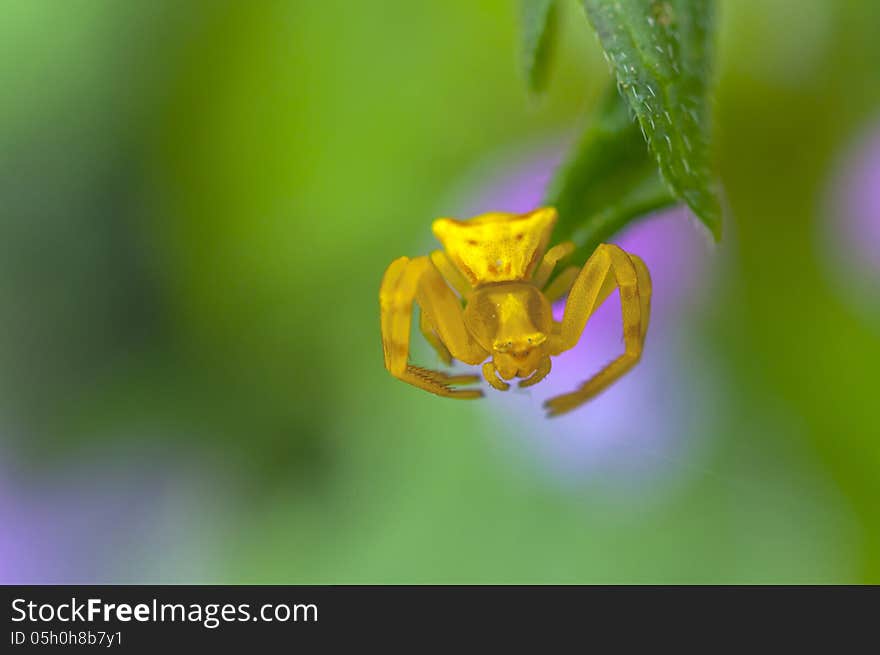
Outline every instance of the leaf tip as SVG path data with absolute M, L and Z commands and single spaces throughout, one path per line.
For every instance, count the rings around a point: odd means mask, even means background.
M 550 76 L 550 70 L 555 51 L 556 33 L 558 29 L 557 0 L 521 0 L 522 48 L 522 68 L 527 89 L 532 96 L 540 96 L 546 91 Z

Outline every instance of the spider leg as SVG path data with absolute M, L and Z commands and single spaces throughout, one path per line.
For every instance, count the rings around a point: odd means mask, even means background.
M 464 399 L 479 398 L 483 392 L 473 389 L 453 389 L 451 385 L 478 382 L 478 376 L 470 375 L 453 376 L 415 366 L 408 363 L 413 304 L 417 300 L 438 338 L 448 349 L 452 356 L 468 363 L 477 363 L 485 359 L 486 354 L 471 338 L 464 325 L 460 302 L 428 259 L 424 257 L 413 259 L 402 257 L 391 263 L 384 274 L 380 289 L 380 306 L 383 347 L 386 367 L 392 375 L 410 384 L 441 396 Z
M 574 281 L 581 272 L 582 269 L 575 266 L 571 266 L 563 271 L 554 281 L 549 284 L 547 288 L 543 293 L 551 303 L 553 303 L 569 294 Z M 616 287 L 616 283 L 613 276 L 607 276 L 604 282 L 594 306 L 598 309 Z M 553 322 L 553 333 L 557 336 L 561 334 L 562 323 L 555 320 Z
M 575 249 L 574 243 L 570 242 L 563 242 L 549 249 L 544 256 L 540 265 L 532 277 L 532 282 L 539 288 L 544 287 L 557 263 L 572 253 Z
M 420 330 L 425 339 L 434 349 L 442 361 L 447 365 L 451 365 L 452 361 L 452 357 L 447 347 L 440 340 L 423 309 L 420 313 Z
M 429 320 L 441 342 L 447 347 L 452 357 L 467 364 L 474 365 L 481 363 L 488 357 L 488 353 L 480 346 L 465 326 L 461 302 L 437 268 L 426 258 L 421 258 L 426 262 L 418 286 L 416 299 Z
M 652 284 L 650 274 L 643 260 L 635 254 L 628 254 L 636 269 L 638 282 L 640 304 L 641 316 L 641 336 L 643 344 L 647 332 L 650 320 L 650 309 L 652 288 Z
M 548 300 L 553 303 L 565 296 L 569 291 L 572 285 L 580 272 L 580 268 L 574 266 L 570 266 L 565 269 L 544 289 L 543 293 Z
M 466 299 L 471 295 L 473 288 L 465 277 L 455 266 L 443 250 L 437 250 L 431 253 L 431 261 L 443 277 L 462 298 Z
M 601 244 L 584 266 L 572 287 L 558 334 L 552 335 L 551 354 L 558 354 L 576 345 L 590 316 L 615 287 L 619 289 L 621 304 L 625 352 L 606 366 L 573 392 L 550 398 L 545 404 L 549 416 L 556 416 L 572 410 L 598 394 L 631 369 L 640 359 L 649 319 L 651 288 L 650 276 L 644 262 L 638 257 L 629 255 L 617 246 Z
M 580 267 L 574 266 L 570 266 L 565 269 L 551 282 L 546 287 L 543 292 L 545 296 L 551 303 L 555 302 L 568 294 L 571 288 L 581 271 Z M 607 280 L 599 295 L 596 306 L 600 306 L 616 286 L 612 277 Z

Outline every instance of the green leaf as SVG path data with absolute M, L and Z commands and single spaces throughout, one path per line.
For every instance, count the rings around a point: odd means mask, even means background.
M 685 202 L 716 238 L 720 237 L 722 212 L 711 167 L 708 143 L 710 110 L 708 96 L 714 0 L 584 0 L 584 6 L 616 77 L 619 90 L 636 116 L 664 180 L 676 197 Z
M 545 204 L 555 206 L 560 214 L 555 233 L 560 239 L 573 241 L 579 249 L 570 257 L 572 261 L 584 262 L 598 246 L 631 221 L 652 211 L 675 204 L 677 200 L 661 178 L 636 121 L 632 117 L 628 106 L 612 86 L 589 121 L 587 129 L 567 160 L 557 171 L 550 185 Z
M 534 93 L 540 93 L 545 89 L 549 75 L 549 70 L 553 57 L 558 27 L 558 14 L 555 0 L 521 0 L 522 40 L 522 55 L 525 78 L 530 91 Z

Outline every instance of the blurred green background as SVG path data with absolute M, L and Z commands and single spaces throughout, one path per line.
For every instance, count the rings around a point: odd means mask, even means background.
M 383 268 L 394 258 L 431 249 L 430 222 L 517 160 L 573 137 L 610 76 L 578 4 L 567 3 L 559 55 L 546 98 L 529 98 L 520 74 L 517 3 L 505 0 L 357 3 L 328 0 L 231 2 L 0 0 L 0 582 L 385 583 L 465 582 L 880 582 L 880 270 L 847 256 L 854 241 L 838 196 L 848 164 L 880 128 L 880 6 L 872 0 L 729 0 L 720 2 L 716 130 L 717 158 L 730 209 L 721 245 L 706 244 L 711 290 L 680 320 L 682 349 L 659 375 L 665 387 L 695 372 L 715 393 L 686 403 L 697 422 L 666 417 L 666 430 L 686 431 L 687 449 L 662 454 L 662 481 L 625 492 L 602 462 L 565 477 L 535 450 L 556 437 L 554 422 L 505 422 L 506 405 L 444 401 L 391 379 L 382 366 L 377 294 Z

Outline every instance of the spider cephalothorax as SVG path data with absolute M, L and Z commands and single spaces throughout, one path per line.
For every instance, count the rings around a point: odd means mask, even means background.
M 436 219 L 432 229 L 445 248 L 425 257 L 396 259 L 386 270 L 380 289 L 381 328 L 386 367 L 394 376 L 440 396 L 465 399 L 482 397 L 482 391 L 455 387 L 480 381 L 477 375 L 453 376 L 411 365 L 408 361 L 411 319 L 414 300 L 421 306 L 420 332 L 448 365 L 455 358 L 472 365 L 482 364 L 483 377 L 497 390 L 507 390 L 511 379 L 520 377 L 519 387 L 532 386 L 551 372 L 551 358 L 575 346 L 591 314 L 616 287 L 620 289 L 625 352 L 576 390 L 546 401 L 550 416 L 567 412 L 587 401 L 629 370 L 639 360 L 649 320 L 651 280 L 643 261 L 613 245 L 600 244 L 583 267 L 567 267 L 548 285 L 554 266 L 575 249 L 569 242 L 547 249 L 557 216 L 554 208 L 542 208 L 526 214 L 489 213 L 466 221 Z M 562 322 L 553 320 L 551 303 L 569 294 Z

